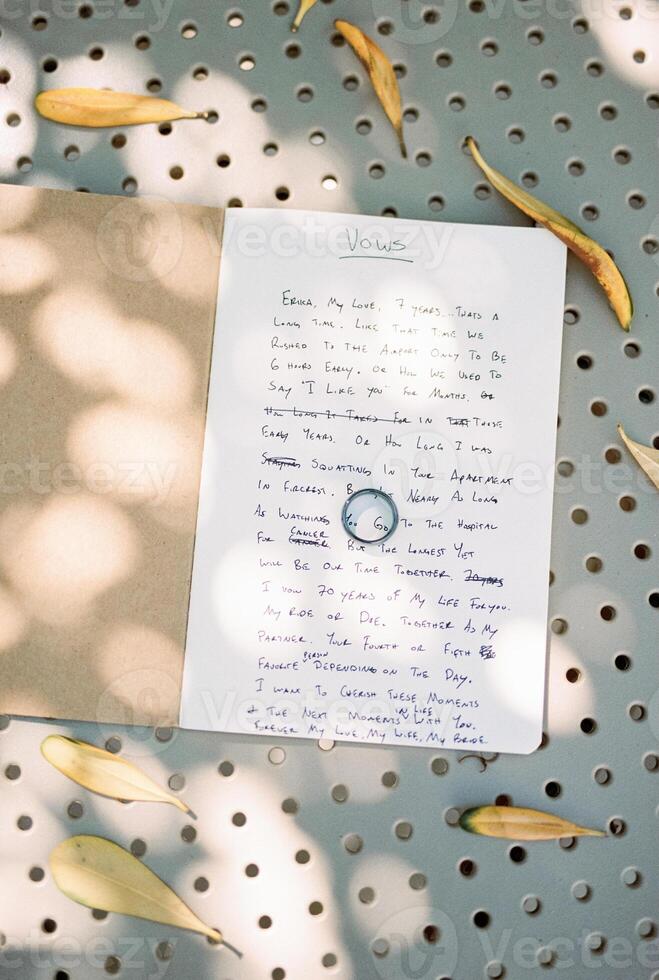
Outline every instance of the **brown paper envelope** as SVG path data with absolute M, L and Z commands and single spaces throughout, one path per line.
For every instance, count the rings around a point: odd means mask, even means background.
M 177 724 L 220 252 L 221 210 L 146 199 L 133 199 L 1 185 L 0 202 L 0 712 L 126 724 L 168 725 Z

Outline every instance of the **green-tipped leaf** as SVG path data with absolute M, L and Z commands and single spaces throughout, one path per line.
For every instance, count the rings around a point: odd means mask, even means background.
M 552 814 L 533 809 L 510 806 L 485 805 L 464 810 L 460 818 L 460 826 L 470 833 L 513 840 L 546 840 L 578 836 L 606 836 L 603 831 L 582 827 Z

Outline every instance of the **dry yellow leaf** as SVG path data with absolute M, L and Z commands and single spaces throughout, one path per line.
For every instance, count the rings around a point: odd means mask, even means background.
M 136 917 L 200 933 L 217 943 L 224 943 L 223 934 L 201 921 L 167 884 L 128 851 L 111 841 L 97 836 L 80 835 L 69 838 L 57 845 L 50 855 L 49 866 L 56 885 L 70 899 L 89 908 Z
M 55 768 L 80 785 L 98 794 L 118 800 L 170 803 L 191 817 L 196 816 L 183 801 L 162 789 L 145 773 L 133 764 L 109 752 L 85 742 L 59 735 L 52 735 L 45 738 L 41 744 L 41 753 Z
M 659 489 L 659 450 L 647 446 L 630 439 L 626 434 L 621 424 L 617 423 L 617 430 L 627 449 L 652 482 L 657 489 Z
M 297 12 L 291 27 L 291 32 L 296 32 L 298 29 L 305 15 L 315 4 L 318 0 L 300 0 Z
M 39 92 L 35 99 L 35 107 L 42 116 L 53 121 L 73 126 L 88 127 L 110 127 L 163 122 L 183 119 L 208 118 L 208 113 L 185 110 L 169 100 L 148 96 L 88 88 L 64 88 Z
M 402 155 L 406 159 L 407 153 L 402 130 L 402 111 L 401 98 L 397 79 L 392 64 L 377 44 L 356 26 L 345 20 L 335 20 L 334 25 L 350 45 L 367 72 L 376 94 L 397 135 Z
M 488 164 L 481 155 L 473 138 L 467 137 L 467 144 L 477 164 L 493 186 L 511 202 L 528 216 L 557 236 L 591 271 L 602 287 L 623 329 L 629 330 L 633 314 L 633 304 L 627 285 L 619 269 L 603 247 L 590 238 L 576 225 L 563 215 L 524 190 Z
M 606 836 L 603 831 L 584 828 L 554 815 L 537 810 L 510 806 L 501 806 L 486 805 L 465 810 L 460 817 L 460 826 L 471 833 L 513 840 L 546 840 L 577 836 Z

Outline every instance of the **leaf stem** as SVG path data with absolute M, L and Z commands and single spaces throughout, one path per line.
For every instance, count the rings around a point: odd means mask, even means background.
M 226 948 L 232 952 L 239 958 L 243 958 L 243 953 L 230 943 L 223 939 L 222 943 Z

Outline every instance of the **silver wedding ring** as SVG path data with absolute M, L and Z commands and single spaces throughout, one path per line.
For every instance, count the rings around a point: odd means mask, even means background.
M 395 532 L 399 521 L 398 510 L 391 496 L 382 490 L 367 488 L 356 491 L 344 503 L 342 511 L 342 524 L 347 533 L 356 540 L 365 544 L 378 544 L 388 539 Z

